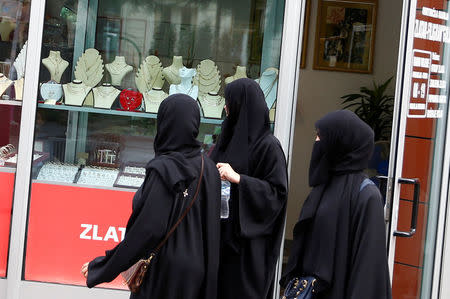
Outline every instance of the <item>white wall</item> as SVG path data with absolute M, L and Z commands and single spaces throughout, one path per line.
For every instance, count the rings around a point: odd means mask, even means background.
M 327 113 L 342 108 L 340 96 L 359 91 L 360 86 L 371 86 L 373 79 L 378 83 L 383 82 L 396 74 L 396 69 L 401 18 L 402 0 L 379 0 L 377 19 L 373 74 L 362 74 L 342 72 L 321 71 L 312 69 L 314 50 L 317 9 L 317 1 L 312 0 L 306 68 L 301 70 L 300 74 L 299 93 L 296 118 L 289 200 L 288 206 L 286 238 L 292 240 L 292 230 L 297 220 L 302 205 L 310 190 L 308 186 L 308 171 L 311 152 L 315 136 L 315 127 L 313 123 Z M 394 94 L 394 84 L 391 82 L 390 93 Z

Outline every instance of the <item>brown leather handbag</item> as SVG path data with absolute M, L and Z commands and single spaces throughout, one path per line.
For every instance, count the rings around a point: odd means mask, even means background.
M 152 252 L 148 259 L 141 259 L 127 270 L 121 273 L 124 282 L 123 284 L 128 286 L 129 290 L 134 293 L 138 292 L 145 276 L 150 266 L 152 260 L 156 255 L 182 221 L 186 216 L 196 200 L 199 192 L 204 170 L 204 159 L 202 154 L 201 156 L 201 169 L 200 176 L 198 181 L 197 188 L 192 200 L 189 205 L 177 221 L 168 232 L 165 237 Z

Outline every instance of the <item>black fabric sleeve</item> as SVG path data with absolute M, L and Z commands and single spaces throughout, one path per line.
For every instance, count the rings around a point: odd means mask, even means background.
M 217 293 L 220 248 L 220 216 L 221 194 L 221 189 L 220 176 L 214 163 L 208 159 L 205 159 L 206 172 L 205 173 L 202 189 L 205 196 L 203 199 L 204 209 L 202 226 L 204 238 L 205 266 L 205 278 L 203 284 L 203 298 L 216 298 Z
M 353 231 L 353 237 L 352 252 L 347 294 L 346 298 L 353 299 L 358 299 L 362 298 L 371 299 L 391 299 L 391 290 L 387 258 L 386 238 L 383 207 L 380 193 L 376 186 L 368 186 L 361 191 L 353 211 L 352 221 Z
M 274 228 L 279 222 L 280 213 L 282 213 L 286 204 L 287 192 L 287 178 L 286 163 L 281 148 L 276 144 L 266 149 L 265 154 L 258 158 L 257 166 L 254 172 L 255 176 L 241 175 L 240 177 L 238 202 L 239 228 L 241 237 L 252 238 L 260 237 L 272 234 Z
M 88 271 L 87 284 L 90 288 L 104 282 L 109 282 L 116 278 L 119 274 L 130 267 L 141 258 L 147 258 L 150 254 L 152 249 L 155 248 L 165 235 L 167 228 L 175 197 L 175 194 L 168 190 L 160 177 L 156 172 L 152 172 L 149 176 L 143 194 L 143 203 L 139 210 L 133 211 L 130 218 L 134 218 L 134 222 L 127 230 L 124 239 L 112 250 L 107 252 L 105 256 L 98 257 L 89 263 Z

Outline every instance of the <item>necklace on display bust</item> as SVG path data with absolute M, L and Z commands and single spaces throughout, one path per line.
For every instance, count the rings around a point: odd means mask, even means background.
M 163 100 L 168 97 L 168 94 L 164 92 L 161 88 L 153 88 L 153 89 L 145 93 L 144 92 L 145 111 L 148 112 L 153 113 L 157 113 L 160 105 Z
M 4 95 L 2 94 L 10 87 L 13 82 L 13 81 L 6 77 L 4 74 L 0 73 L 0 95 Z
M 19 79 L 14 81 L 14 82 L 15 100 L 20 101 L 22 101 L 23 95 L 24 77 L 22 77 Z
M 208 59 L 205 60 L 204 60 L 198 65 L 197 69 L 197 73 L 205 79 L 210 79 L 219 75 L 219 72 L 217 67 L 213 61 Z
M 108 83 L 103 83 L 101 86 L 93 88 L 94 102 L 94 107 L 97 108 L 111 109 L 111 107 L 114 102 L 119 95 L 121 91 L 110 84 Z
M 43 83 L 41 84 L 40 89 L 41 95 L 45 102 L 43 103 L 48 104 L 55 105 L 60 99 L 63 95 L 63 89 L 61 84 L 57 83 L 54 81 L 48 81 L 50 82 Z
M 157 56 L 150 55 L 142 62 L 139 68 L 135 78 L 136 85 L 138 89 L 141 93 L 145 93 L 150 90 L 154 87 L 158 88 L 162 88 L 164 84 L 165 79 L 162 73 L 163 67 L 162 69 L 162 64 L 160 60 Z
M 181 79 L 181 83 L 176 85 L 172 84 L 170 87 L 169 93 L 170 95 L 179 93 L 186 94 L 190 96 L 195 100 L 197 99 L 199 91 L 199 87 L 195 85 L 192 83 L 192 79 L 196 74 L 196 70 L 194 69 L 189 69 L 185 67 L 182 67 L 179 72 Z
M 200 102 L 204 117 L 211 118 L 221 118 L 225 103 L 225 99 L 223 97 L 216 93 L 209 92 L 209 93 L 199 96 L 199 102 Z
M 173 56 L 173 61 L 171 65 L 165 68 L 164 68 L 162 72 L 165 78 L 170 85 L 175 84 L 179 84 L 181 83 L 181 79 L 179 74 L 179 70 L 184 67 L 182 60 L 182 56 Z
M 124 89 L 126 90 L 122 90 L 119 96 L 119 99 L 122 109 L 129 111 L 135 111 L 140 110 L 140 109 L 142 105 L 143 94 L 137 91 L 129 89 Z
M 197 68 L 197 74 L 194 79 L 194 84 L 199 85 L 199 94 L 205 94 L 211 92 L 217 93 L 219 91 L 221 82 L 220 78 L 220 74 L 216 65 L 212 60 L 206 59 L 199 64 Z
M 218 69 L 216 65 L 213 60 L 208 59 L 204 59 L 197 67 L 197 74 L 194 79 L 194 84 L 199 85 L 200 91 L 201 93 L 214 92 L 218 92 L 217 86 L 220 90 L 220 74 Z M 200 87 L 203 86 L 204 88 Z
M 246 71 L 246 67 L 242 66 L 237 66 L 235 74 L 229 77 L 225 78 L 225 84 L 228 84 L 234 81 L 235 80 L 242 78 L 247 78 Z
M 75 79 L 80 80 L 85 84 L 93 88 L 99 84 L 103 77 L 103 62 L 102 58 L 100 54 L 96 49 L 92 48 L 88 48 L 79 58 L 76 64 L 74 73 Z
M 60 51 L 50 51 L 49 55 L 48 57 L 43 59 L 42 61 L 43 65 L 47 68 L 50 74 L 51 78 L 51 80 L 60 83 L 60 82 L 62 75 L 68 66 L 70 64 L 60 56 Z
M 112 85 L 119 86 L 121 85 L 121 82 L 125 76 L 127 74 L 133 70 L 133 67 L 127 64 L 124 56 L 116 56 L 114 61 L 111 63 L 105 65 L 105 67 L 109 73 L 111 77 L 111 81 Z
M 75 80 L 71 82 L 63 85 L 64 97 L 64 102 L 66 105 L 81 106 L 82 106 L 83 103 L 88 93 L 90 92 L 91 88 L 79 80 Z

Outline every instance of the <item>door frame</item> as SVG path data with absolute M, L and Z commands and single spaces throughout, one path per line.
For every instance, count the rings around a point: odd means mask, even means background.
M 275 118 L 275 123 L 274 134 L 279 140 L 286 156 L 288 172 L 288 181 L 290 182 L 295 123 L 298 94 L 299 77 L 300 73 L 301 54 L 303 46 L 303 39 L 306 8 L 306 0 L 286 0 L 284 18 L 280 60 L 280 79 L 277 94 L 277 108 Z M 284 253 L 284 246 L 286 227 L 286 219 L 285 219 L 282 236 L 278 261 L 276 267 L 273 292 L 273 299 L 279 299 L 280 289 L 279 280 L 281 279 Z M 296 14 L 295 12 L 301 12 Z
M 411 67 L 413 51 L 414 33 L 414 27 L 416 12 L 417 0 L 412 1 L 404 0 L 402 14 L 401 31 L 399 47 L 398 66 L 396 81 L 395 101 L 390 154 L 390 159 L 386 198 L 385 219 L 388 224 L 387 233 L 387 238 L 388 258 L 391 283 L 393 279 L 393 272 L 396 244 L 396 237 L 392 234 L 397 229 L 400 198 L 400 185 L 397 180 L 402 177 L 403 160 L 406 126 L 411 86 L 411 79 L 412 75 L 409 71 Z M 442 256 L 445 248 L 450 248 L 450 235 L 444 248 L 443 237 L 446 230 L 449 235 L 450 223 L 446 223 L 449 229 L 445 230 L 445 226 L 447 201 L 449 180 L 449 171 L 448 167 L 443 167 L 441 181 L 439 209 L 436 237 L 435 256 L 433 264 L 431 292 L 431 298 L 440 298 L 440 294 L 442 294 L 450 292 L 450 286 L 446 285 L 442 283 L 445 277 L 441 276 L 441 271 L 445 270 L 445 265 L 442 261 Z M 449 165 L 450 161 L 450 105 L 447 103 L 447 109 L 446 138 L 444 146 L 443 165 Z M 450 267 L 450 261 L 446 261 L 448 267 Z M 448 274 L 447 279 L 450 279 L 450 270 Z M 450 216 L 450 205 L 448 212 Z

